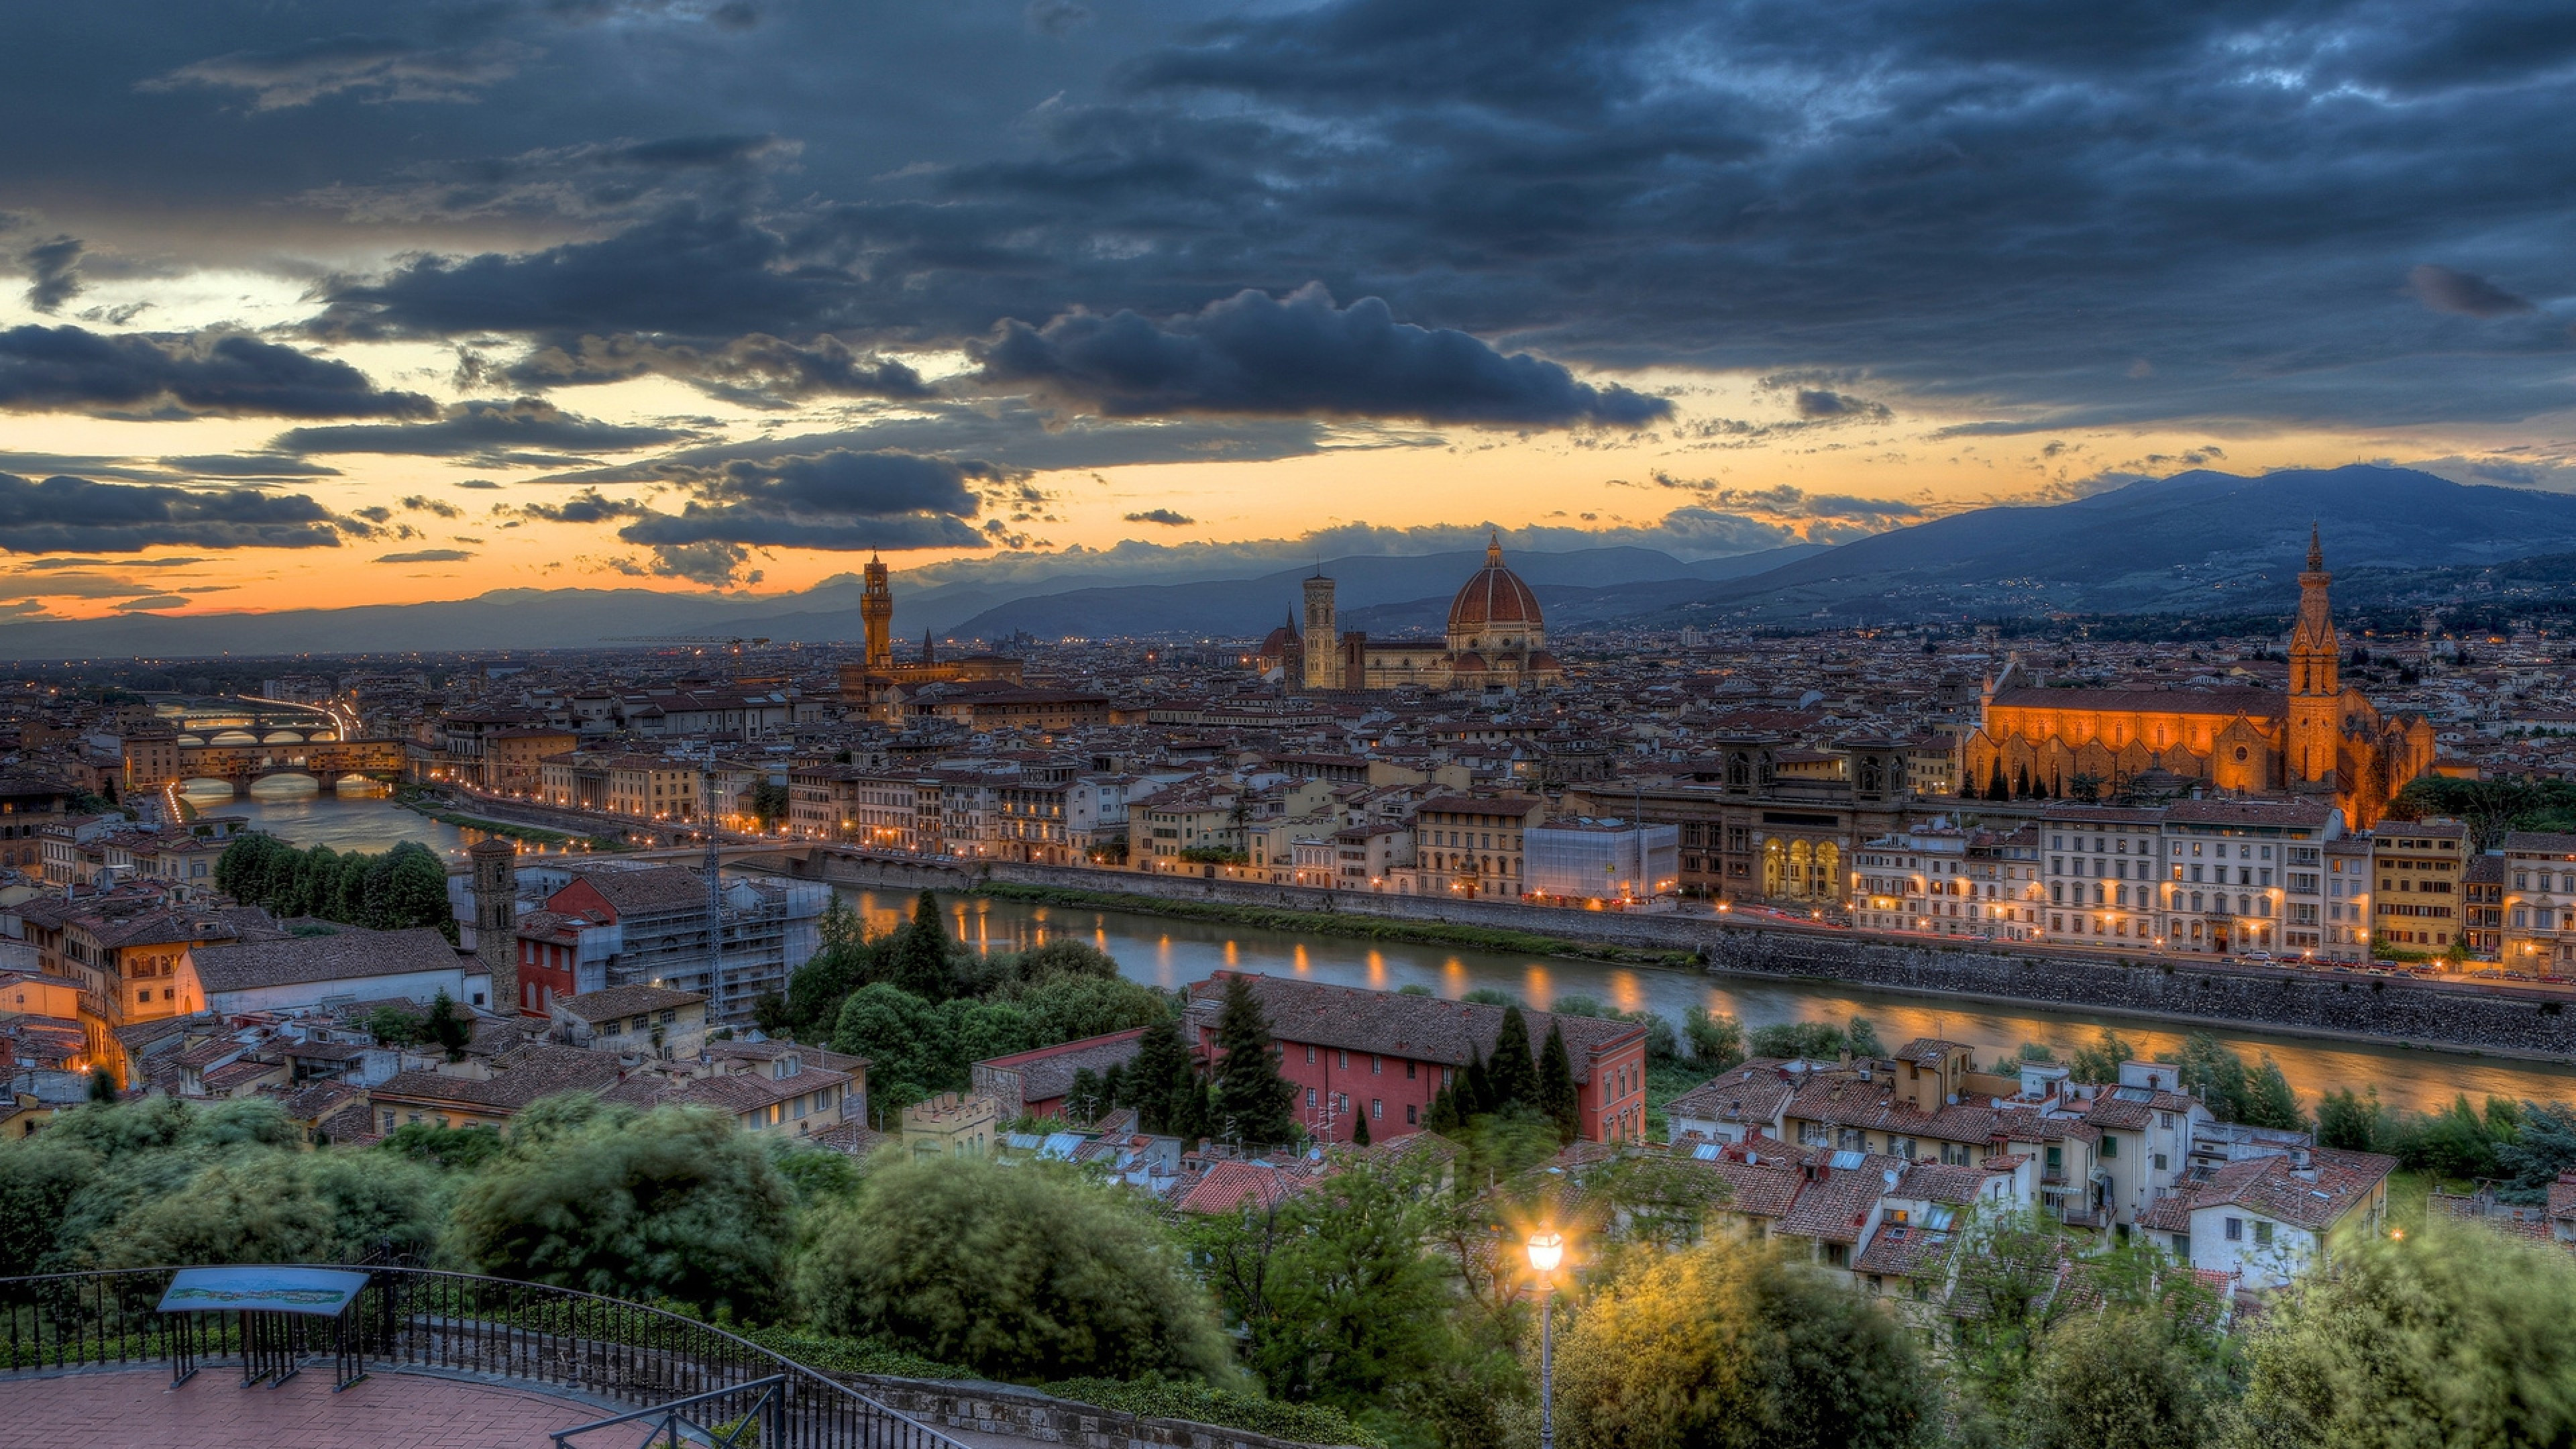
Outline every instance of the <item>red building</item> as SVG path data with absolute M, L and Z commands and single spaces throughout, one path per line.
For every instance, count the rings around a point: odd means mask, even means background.
M 1281 1051 L 1280 1073 L 1297 1088 L 1296 1119 L 1319 1141 L 1348 1141 L 1358 1113 L 1367 1115 L 1372 1140 L 1383 1141 L 1417 1131 L 1435 1096 L 1478 1054 L 1490 1059 L 1505 1016 L 1504 1008 L 1247 973 L 1221 972 L 1190 987 L 1189 1025 L 1201 1050 L 1214 1060 L 1217 1019 L 1228 980 L 1241 974 L 1249 981 Z M 1631 1022 L 1526 1011 L 1532 1056 L 1540 1054 L 1552 1025 L 1562 1030 L 1578 1091 L 1581 1138 L 1604 1143 L 1645 1137 L 1646 1028 Z
M 521 915 L 515 924 L 519 960 L 517 971 L 521 999 L 518 1005 L 522 1014 L 546 1018 L 553 999 L 568 999 L 579 994 L 575 972 L 582 932 L 598 923 L 582 916 L 550 910 L 536 910 Z

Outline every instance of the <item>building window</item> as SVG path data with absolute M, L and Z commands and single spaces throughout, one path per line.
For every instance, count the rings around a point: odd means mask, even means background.
M 2272 1245 L 2274 1224 L 2267 1220 L 2258 1219 L 2253 1223 L 2255 1244 L 2259 1247 L 2268 1247 Z
M 2241 1218 L 2231 1216 L 2224 1219 L 2224 1236 L 2227 1241 L 2233 1242 L 2242 1241 L 2244 1223 Z
M 1371 1098 L 1370 1116 L 1372 1120 L 1383 1120 L 1383 1104 L 1382 1099 Z

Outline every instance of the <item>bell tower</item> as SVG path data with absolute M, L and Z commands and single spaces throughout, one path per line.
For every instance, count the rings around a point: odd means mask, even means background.
M 865 635 L 865 664 L 871 672 L 883 673 L 891 670 L 892 660 L 890 629 L 893 607 L 887 570 L 880 557 L 873 556 L 863 570 L 864 587 L 861 606 Z
M 1318 573 L 1303 582 L 1305 613 L 1302 641 L 1302 687 L 1308 690 L 1336 690 L 1342 688 L 1335 608 L 1335 581 Z
M 525 1013 L 526 1005 L 521 999 L 517 968 L 515 848 L 506 840 L 490 835 L 467 850 L 476 931 L 475 954 L 490 978 L 488 1009 L 504 1018 Z
M 2320 537 L 2314 525 L 2305 570 L 2299 577 L 2301 596 L 2295 627 L 2288 648 L 2287 764 L 2292 783 L 2336 782 L 2341 731 L 2341 691 L 2339 681 L 2339 644 L 2332 620 L 2328 592 L 2331 576 L 2324 568 Z

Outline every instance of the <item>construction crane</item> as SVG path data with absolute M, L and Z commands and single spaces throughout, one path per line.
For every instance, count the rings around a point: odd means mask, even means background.
M 711 645 L 729 648 L 736 655 L 741 654 L 746 644 L 756 647 L 766 647 L 771 641 L 768 636 L 611 636 L 602 642 L 627 642 L 654 645 Z

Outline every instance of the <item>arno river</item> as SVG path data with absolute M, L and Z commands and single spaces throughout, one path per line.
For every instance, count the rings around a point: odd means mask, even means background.
M 1622 1009 L 1646 1008 L 1676 1020 L 1691 1005 L 1731 1014 L 1750 1026 L 1866 1015 L 1889 1045 L 1922 1034 L 1974 1043 L 1987 1060 L 2035 1040 L 2064 1051 L 2091 1040 L 2105 1022 L 2148 1051 L 2177 1045 L 2182 1033 L 2148 1022 L 1976 1003 L 1436 947 L 1300 935 L 1216 923 L 958 897 L 944 901 L 954 933 L 978 949 L 1015 951 L 1070 934 L 1115 956 L 1127 977 L 1175 989 L 1222 969 L 1245 969 L 1386 990 L 1418 983 L 1446 997 L 1495 986 L 1538 1006 L 1570 993 L 1593 996 Z M 2268 1051 L 2304 1096 L 2339 1087 L 2376 1086 L 2384 1102 L 2420 1108 L 2445 1104 L 2455 1093 L 2576 1100 L 2576 1066 L 2319 1040 L 2222 1031 L 2219 1037 L 2251 1059 Z M 446 854 L 468 844 L 466 833 L 401 809 L 379 794 L 298 792 L 278 782 L 247 799 L 190 795 L 202 811 L 241 815 L 293 842 L 374 851 L 415 838 Z M 884 891 L 844 890 L 875 934 L 890 929 L 911 910 L 911 897 Z

